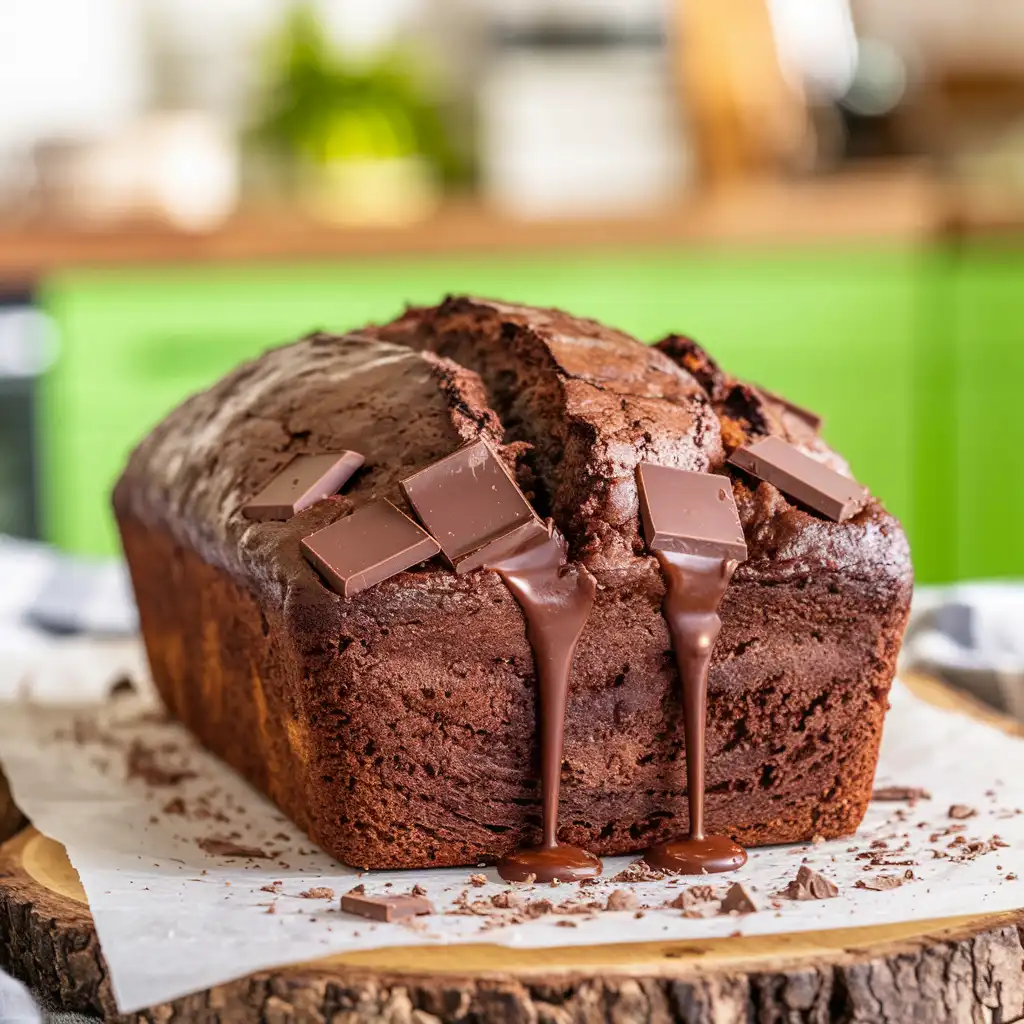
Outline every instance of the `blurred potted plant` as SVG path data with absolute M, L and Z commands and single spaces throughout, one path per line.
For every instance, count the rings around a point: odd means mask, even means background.
M 442 187 L 460 174 L 461 168 L 450 142 L 439 110 L 414 72 L 415 61 L 397 49 L 379 55 L 370 63 L 354 66 L 344 60 L 331 46 L 315 15 L 308 7 L 300 6 L 290 14 L 272 48 L 266 96 L 253 133 L 254 140 L 281 159 L 300 201 L 316 216 L 341 223 L 402 222 L 425 216 L 436 206 Z

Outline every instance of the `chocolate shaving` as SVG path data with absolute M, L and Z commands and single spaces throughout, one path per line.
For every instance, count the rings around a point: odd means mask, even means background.
M 958 820 L 966 819 L 974 816 L 978 813 L 975 809 L 967 805 L 959 804 L 954 804 L 949 807 L 948 816 L 953 819 Z
M 618 884 L 662 880 L 666 878 L 665 874 L 654 869 L 643 860 L 634 861 L 608 880 L 612 883 Z
M 270 855 L 260 848 L 241 845 L 229 839 L 214 837 L 209 837 L 195 840 L 198 847 L 208 854 L 215 856 L 261 859 L 267 859 Z
M 887 891 L 901 886 L 904 882 L 904 878 L 880 875 L 867 879 L 860 879 L 856 881 L 855 886 L 856 888 L 874 891 Z
M 931 793 L 921 787 L 894 786 L 875 788 L 871 796 L 872 802 L 915 802 L 919 800 L 931 800 Z

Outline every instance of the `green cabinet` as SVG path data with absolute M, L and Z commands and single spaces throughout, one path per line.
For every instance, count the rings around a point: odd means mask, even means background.
M 954 397 L 948 413 L 954 424 L 951 454 L 955 467 L 955 486 L 950 497 L 955 559 L 950 572 L 956 578 L 1024 576 L 1024 314 L 1024 250 L 994 244 L 968 246 L 959 255 L 954 287 L 954 342 L 949 351 Z
M 825 414 L 827 439 L 848 458 L 855 473 L 904 521 L 912 537 L 917 527 L 914 494 L 914 337 L 920 294 L 921 256 L 904 250 L 717 253 L 645 251 L 360 261 L 273 266 L 117 268 L 63 273 L 48 281 L 43 298 L 60 331 L 62 356 L 46 383 L 43 407 L 44 495 L 48 535 L 66 549 L 103 554 L 116 550 L 116 536 L 108 509 L 110 489 L 132 444 L 177 401 L 210 383 L 242 359 L 315 328 L 342 329 L 395 316 L 405 302 L 432 303 L 448 292 L 467 292 L 566 308 L 604 320 L 652 341 L 673 329 L 694 335 L 729 370 L 787 394 Z

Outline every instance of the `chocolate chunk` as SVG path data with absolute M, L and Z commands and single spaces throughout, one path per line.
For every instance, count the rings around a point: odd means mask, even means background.
M 766 398 L 775 403 L 780 405 L 787 411 L 802 420 L 812 429 L 816 431 L 820 429 L 823 421 L 820 415 L 796 404 L 782 396 L 772 392 L 757 384 L 756 389 Z
M 439 549 L 437 543 L 415 523 L 387 500 L 380 499 L 365 506 L 300 541 L 302 552 L 336 592 L 348 598 L 436 554 Z
M 683 909 L 691 909 L 700 904 L 705 904 L 715 899 L 715 891 L 713 886 L 704 884 L 705 885 L 695 885 L 683 890 L 671 901 L 666 905 L 672 908 Z
M 777 437 L 768 437 L 751 444 L 745 445 L 733 452 L 728 461 L 739 468 L 775 486 L 785 494 L 834 521 L 843 521 L 864 506 L 868 496 L 867 488 L 833 470 Z
M 837 886 L 828 879 L 803 864 L 798 870 L 796 878 L 790 881 L 784 891 L 780 894 L 792 900 L 818 900 L 832 898 L 838 896 L 839 891 Z
M 732 913 L 745 914 L 757 912 L 758 908 L 753 899 L 740 883 L 734 882 L 730 887 L 719 908 L 719 914 L 727 914 Z
M 249 502 L 242 509 L 242 514 L 247 518 L 260 521 L 285 520 L 326 497 L 337 493 L 342 487 L 363 464 L 365 458 L 357 452 L 347 450 L 337 453 L 296 456 Z
M 497 561 L 547 532 L 501 459 L 481 440 L 464 447 L 402 481 L 401 487 L 420 520 L 439 544 L 445 557 L 458 574 L 465 573 Z
M 606 909 L 609 911 L 625 911 L 637 909 L 638 901 L 634 893 L 627 890 L 618 889 L 611 892 L 607 899 Z
M 642 462 L 637 468 L 637 478 L 644 535 L 649 551 L 665 551 L 727 559 L 743 560 L 747 557 L 746 544 L 736 508 L 730 480 L 721 475 L 698 473 Z
M 931 800 L 931 794 L 926 790 L 919 787 L 889 786 L 874 789 L 871 796 L 872 802 L 900 802 L 905 801 L 913 803 L 919 800 Z
M 365 895 L 360 886 L 341 896 L 341 911 L 376 921 L 387 922 L 412 917 L 433 914 L 433 907 L 425 897 L 414 895 L 395 895 L 375 896 Z
M 969 806 L 960 804 L 955 804 L 950 806 L 948 812 L 948 816 L 953 819 L 961 820 L 975 816 L 977 813 L 975 809 Z

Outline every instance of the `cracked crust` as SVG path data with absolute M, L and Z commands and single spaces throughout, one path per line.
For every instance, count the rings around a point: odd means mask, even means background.
M 460 297 L 351 336 L 315 335 L 262 356 L 178 408 L 138 447 L 114 495 L 154 675 L 167 704 L 203 741 L 264 790 L 326 850 L 355 866 L 398 867 L 490 861 L 538 833 L 540 804 L 535 759 L 533 665 L 519 610 L 496 576 L 482 572 L 456 577 L 436 561 L 403 573 L 347 602 L 327 590 L 299 553 L 299 539 L 377 496 L 403 504 L 398 481 L 478 435 L 496 445 L 541 513 L 551 514 L 601 586 L 578 650 L 567 714 L 561 837 L 604 854 L 634 851 L 686 828 L 680 712 L 670 643 L 661 612 L 663 581 L 640 541 L 634 468 L 642 460 L 729 475 L 750 551 L 727 594 L 709 682 L 707 825 L 752 845 L 838 835 L 855 830 L 868 801 L 888 691 L 909 604 L 911 581 L 906 542 L 898 523 L 875 501 L 844 524 L 830 523 L 789 503 L 776 489 L 725 467 L 726 453 L 749 436 L 775 432 L 843 471 L 845 465 L 804 421 L 754 388 L 725 375 L 693 342 L 675 336 L 649 348 L 619 331 L 557 312 Z M 284 523 L 248 523 L 237 509 L 296 453 L 343 449 L 361 451 L 367 463 L 342 496 L 322 502 Z

